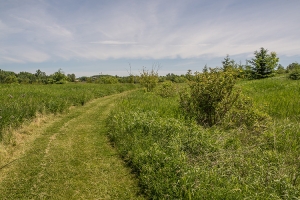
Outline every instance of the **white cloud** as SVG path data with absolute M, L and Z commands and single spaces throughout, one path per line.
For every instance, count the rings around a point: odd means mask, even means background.
M 96 1 L 81 2 L 72 0 L 72 6 L 63 1 L 54 3 L 46 0 L 36 4 L 16 4 L 0 14 L 0 44 L 5 51 L 0 52 L 3 62 L 42 62 L 52 60 L 72 60 L 76 59 L 91 60 L 115 59 L 122 58 L 135 59 L 192 58 L 223 57 L 227 54 L 233 55 L 242 54 L 251 54 L 262 46 L 281 55 L 300 55 L 300 37 L 300 28 L 297 22 L 300 16 L 296 1 L 285 2 L 281 1 L 246 1 L 231 0 L 225 1 L 153 1 L 119 1 L 115 3 L 104 3 Z
M 115 45 L 125 45 L 132 44 L 136 44 L 136 42 L 132 42 L 120 41 L 100 41 L 96 42 L 91 42 L 89 43 L 96 44 L 100 44 Z

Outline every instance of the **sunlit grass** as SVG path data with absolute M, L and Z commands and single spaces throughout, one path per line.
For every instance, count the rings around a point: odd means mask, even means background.
M 254 133 L 241 127 L 224 131 L 221 127 L 203 128 L 190 121 L 186 121 L 179 113 L 177 98 L 162 98 L 154 94 L 139 91 L 124 99 L 111 114 L 107 123 L 109 127 L 109 136 L 121 155 L 138 175 L 142 189 L 147 196 L 152 199 L 297 199 L 300 195 L 300 166 L 299 161 L 300 147 L 300 126 L 298 121 L 300 109 L 297 105 L 299 105 L 299 82 L 276 77 L 275 78 L 251 81 L 245 81 L 238 84 L 242 92 L 253 99 L 255 107 L 268 114 L 272 117 L 272 121 L 264 131 Z
M 243 88 L 243 92 L 254 99 L 254 101 L 257 107 L 265 111 L 270 115 L 275 118 L 282 119 L 288 118 L 292 120 L 300 120 L 300 81 L 297 81 L 288 79 L 284 76 L 280 77 L 276 77 L 267 79 L 256 80 L 239 83 L 242 88 Z
M 6 84 L 1 84 L 0 89 L 1 93 L 0 98 L 0 140 L 1 140 L 3 128 L 16 127 L 26 120 L 33 118 L 38 113 L 61 113 L 68 110 L 70 106 L 84 105 L 84 104 L 92 99 L 105 96 L 116 93 L 135 88 L 135 85 L 127 84 L 104 85 L 94 84 L 75 84 L 53 85 L 28 85 Z

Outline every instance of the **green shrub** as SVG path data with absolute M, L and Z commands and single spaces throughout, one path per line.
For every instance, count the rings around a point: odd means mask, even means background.
M 293 69 L 289 75 L 289 78 L 293 80 L 300 80 L 300 68 L 295 68 L 297 69 Z
M 234 86 L 236 82 L 236 77 L 233 73 L 229 72 L 224 72 L 220 70 L 216 69 L 210 69 L 210 72 L 198 73 L 196 71 L 193 81 L 190 81 L 189 85 L 190 89 L 180 94 L 180 106 L 181 108 L 187 116 L 196 119 L 197 123 L 204 126 L 212 126 L 220 122 L 233 105 L 237 100 L 239 95 L 239 91 L 234 90 Z
M 162 97 L 173 97 L 177 95 L 178 94 L 176 85 L 170 81 L 166 81 L 161 84 L 156 88 L 155 93 L 161 96 Z
M 243 127 L 251 131 L 256 133 L 260 133 L 267 129 L 267 128 L 271 121 L 271 119 L 269 115 L 265 113 L 260 111 L 254 107 L 253 103 L 251 98 L 240 95 L 240 96 L 231 109 L 227 113 L 224 117 L 221 123 L 223 127 L 228 128 L 236 128 L 238 127 L 243 128 Z
M 146 88 L 147 92 L 152 92 L 157 85 L 159 80 L 158 73 L 153 67 L 151 71 L 149 71 L 144 68 L 143 69 L 140 75 L 140 84 Z

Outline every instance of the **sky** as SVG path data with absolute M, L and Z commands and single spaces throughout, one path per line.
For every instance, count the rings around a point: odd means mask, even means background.
M 270 51 L 275 51 L 280 59 L 279 63 L 285 66 L 294 62 L 300 62 L 300 0 L 146 0 L 0 0 L 0 69 L 15 72 L 25 71 L 33 73 L 38 69 L 50 75 L 61 68 L 66 74 L 73 73 L 78 77 L 105 74 L 124 76 L 131 74 L 139 74 L 143 67 L 149 70 L 153 67 L 159 69 L 159 74 L 164 75 L 168 73 L 185 74 L 189 69 L 193 71 L 201 71 L 205 65 L 209 67 L 222 66 L 222 60 L 228 55 L 237 62 L 243 64 L 248 60 L 254 57 L 254 51 L 259 50 L 262 46 Z

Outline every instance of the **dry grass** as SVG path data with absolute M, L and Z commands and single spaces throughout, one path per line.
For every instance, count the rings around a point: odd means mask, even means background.
M 28 148 L 33 141 L 48 127 L 55 122 L 59 115 L 50 114 L 46 115 L 45 114 L 37 113 L 35 118 L 29 121 L 25 121 L 18 129 L 8 128 L 3 131 L 3 139 L 0 143 L 0 167 L 4 166 L 13 161 L 20 158 Z

